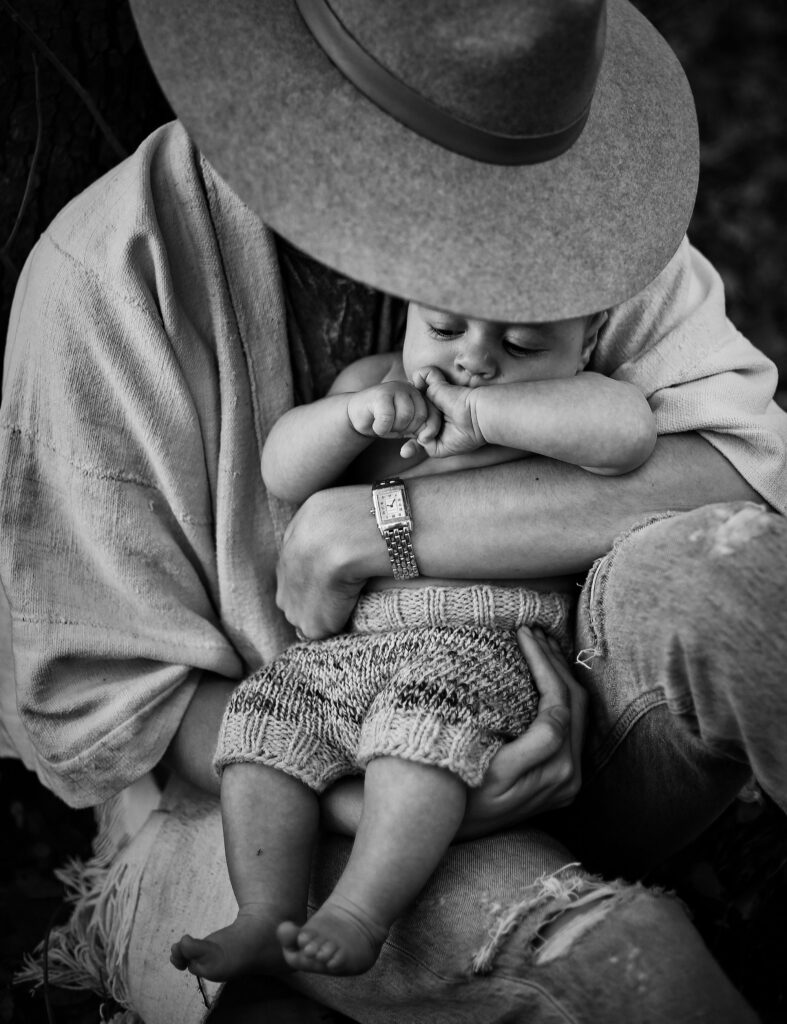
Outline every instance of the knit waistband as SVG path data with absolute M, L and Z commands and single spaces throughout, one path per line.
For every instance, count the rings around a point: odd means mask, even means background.
M 544 592 L 515 587 L 492 586 L 484 584 L 459 587 L 428 586 L 417 588 L 397 588 L 362 593 L 350 621 L 353 632 L 388 632 L 415 627 L 478 626 L 502 629 L 515 629 L 522 625 L 538 625 L 561 640 L 569 641 L 569 619 L 574 602 L 570 595 L 557 592 Z

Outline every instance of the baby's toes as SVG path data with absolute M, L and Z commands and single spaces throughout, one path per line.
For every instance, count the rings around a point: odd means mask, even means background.
M 314 936 L 309 940 L 304 942 L 300 948 L 299 959 L 303 969 L 320 972 L 325 971 L 334 971 L 341 966 L 344 958 L 341 944 L 333 939 L 318 936 Z
M 340 954 L 341 952 L 340 946 L 334 941 L 330 940 L 324 940 L 318 947 L 315 953 L 311 954 L 313 958 L 321 965 L 332 969 L 338 965 L 341 958 Z
M 331 937 L 327 937 L 306 927 L 302 929 L 298 936 L 297 943 L 302 962 L 310 961 L 314 969 L 327 968 L 331 969 L 335 966 L 334 961 L 341 958 L 340 954 L 341 948 L 340 943 Z
M 299 951 L 299 938 L 302 931 L 302 927 L 290 921 L 286 921 L 279 924 L 276 930 L 276 937 L 283 949 L 293 952 Z
M 322 936 L 307 929 L 302 929 L 297 938 L 297 944 L 299 949 L 302 954 L 313 959 L 317 959 L 323 946 L 327 944 L 327 940 Z

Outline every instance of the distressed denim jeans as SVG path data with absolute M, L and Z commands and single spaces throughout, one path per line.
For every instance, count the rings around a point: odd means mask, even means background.
M 550 819 L 550 830 L 560 835 L 588 868 L 636 876 L 699 834 L 721 813 L 752 775 L 784 811 L 787 806 L 787 520 L 752 503 L 710 505 L 696 511 L 646 520 L 618 539 L 611 552 L 595 564 L 584 587 L 578 610 L 576 675 L 591 697 L 582 793 L 568 812 Z
M 364 1024 L 616 1024 L 706 1021 L 710 1024 L 743 1024 L 757 1019 L 721 973 L 676 899 L 627 880 L 701 831 L 733 798 L 753 772 L 769 794 L 787 808 L 786 679 L 787 520 L 747 502 L 651 518 L 628 530 L 590 571 L 579 598 L 575 672 L 590 694 L 584 789 L 572 807 L 530 826 L 453 846 L 413 906 L 396 922 L 374 968 L 360 977 L 340 978 L 295 973 L 286 979 L 290 995 L 261 978 L 208 992 L 211 1023 L 336 1021 L 335 1011 Z M 124 964 L 122 1001 L 135 1007 L 147 1024 L 196 1021 L 205 1016 L 194 979 L 174 971 L 166 961 L 167 941 L 185 931 L 203 935 L 228 919 L 234 905 L 225 870 L 217 803 L 184 791 L 181 784 L 111 868 L 124 893 L 134 917 L 121 928 L 106 928 L 108 953 Z M 310 905 L 315 909 L 330 892 L 348 856 L 350 841 L 326 835 L 316 858 Z

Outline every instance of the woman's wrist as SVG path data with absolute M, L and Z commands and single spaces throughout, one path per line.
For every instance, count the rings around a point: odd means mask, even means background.
M 334 563 L 334 573 L 348 581 L 363 583 L 370 577 L 390 574 L 390 565 L 385 545 L 376 524 L 371 499 L 371 483 L 328 489 L 312 496 L 315 506 L 312 515 L 324 526 L 323 543 L 328 546 Z

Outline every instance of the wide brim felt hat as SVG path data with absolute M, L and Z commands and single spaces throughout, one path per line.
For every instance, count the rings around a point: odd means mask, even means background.
M 472 316 L 509 322 L 555 320 L 608 308 L 639 292 L 667 265 L 687 229 L 696 193 L 699 161 L 696 117 L 689 85 L 675 55 L 653 26 L 626 0 L 399 0 L 344 0 L 300 4 L 290 0 L 167 0 L 131 0 L 134 15 L 148 58 L 174 110 L 207 160 L 262 221 L 301 250 L 348 276 L 394 295 Z M 309 24 L 311 13 L 329 25 Z

